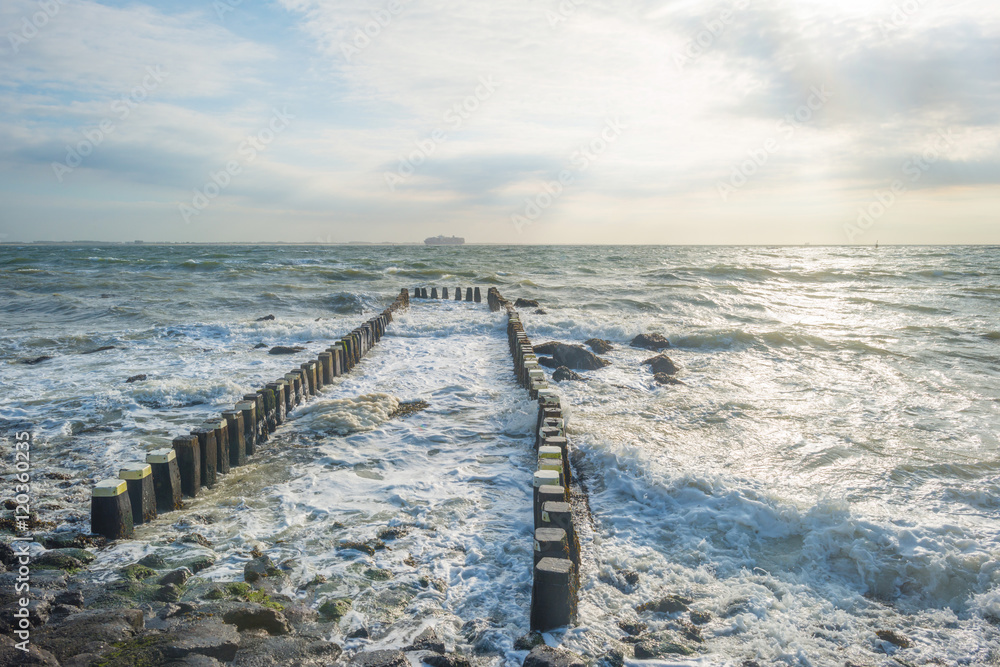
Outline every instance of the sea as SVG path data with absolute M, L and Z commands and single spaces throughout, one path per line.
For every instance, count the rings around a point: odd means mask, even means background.
M 329 629 L 331 639 L 349 648 L 404 646 L 417 631 L 432 625 L 448 645 L 480 650 L 491 664 L 520 664 L 513 640 L 528 631 L 532 562 L 531 478 L 536 405 L 514 379 L 502 314 L 488 311 L 486 289 L 540 304 L 518 309 L 532 342 L 610 340 L 609 366 L 554 385 L 567 412 L 567 433 L 590 508 L 582 538 L 578 624 L 545 639 L 597 661 L 624 644 L 620 624 L 640 620 L 694 650 L 653 661 L 660 665 L 995 665 L 1000 659 L 1000 253 L 997 247 L 460 246 L 7 245 L 0 247 L 0 404 L 5 486 L 12 487 L 14 433 L 31 431 L 32 504 L 40 519 L 55 530 L 88 529 L 90 486 L 233 405 L 242 395 L 280 377 L 389 305 L 402 288 L 449 288 L 450 300 L 413 300 L 360 365 L 295 412 L 247 466 L 233 469 L 215 488 L 98 552 L 93 575 L 113 581 L 120 567 L 148 553 L 212 553 L 218 560 L 198 576 L 220 581 L 239 580 L 255 549 L 285 569 L 284 592 L 314 607 L 339 596 L 353 599 L 352 611 Z M 668 595 L 682 596 L 709 621 L 698 628 L 702 641 L 682 637 L 678 617 L 636 612 L 638 604 Z M 628 345 L 643 332 L 664 334 L 681 384 L 659 386 L 643 361 L 655 353 Z M 389 528 L 398 528 L 373 555 L 343 548 L 344 542 L 372 540 Z M 399 404 L 426 401 L 424 411 L 395 417 Z M 481 287 L 484 303 L 464 302 L 466 287 Z M 298 355 L 270 355 L 274 345 L 304 347 Z M 468 637 L 469 621 L 478 623 L 476 646 Z M 196 533 L 210 546 L 179 538 Z M 348 639 L 361 626 L 370 637 Z

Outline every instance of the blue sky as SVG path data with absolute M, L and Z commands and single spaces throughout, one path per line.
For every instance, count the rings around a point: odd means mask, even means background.
M 595 0 L 512 0 L 500 3 L 439 0 L 127 2 L 5 0 L 0 9 L 0 238 L 10 240 L 320 241 L 417 241 L 438 233 L 463 235 L 471 242 L 574 243 L 1000 243 L 1000 76 L 1000 5 L 992 1 L 844 0 L 840 2 L 737 0 L 726 2 Z

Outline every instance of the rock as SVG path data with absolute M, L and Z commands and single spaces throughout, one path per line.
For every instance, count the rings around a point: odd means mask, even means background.
M 305 347 L 293 346 L 274 346 L 269 350 L 269 354 L 274 355 L 284 355 L 295 354 L 304 351 Z
M 53 654 L 30 643 L 26 652 L 16 648 L 15 644 L 21 641 L 5 636 L 0 636 L 0 665 L 33 665 L 43 667 L 60 667 L 60 663 Z
M 339 544 L 337 548 L 339 550 L 355 550 L 370 555 L 374 555 L 376 549 L 371 545 L 365 542 L 353 541 L 344 541 Z
M 543 309 L 538 309 L 534 311 L 534 314 L 543 315 L 549 314 Z
M 464 623 L 461 627 L 461 633 L 469 643 L 474 643 L 483 637 L 490 628 L 489 622 L 484 619 L 473 619 Z
M 585 341 L 585 345 L 589 346 L 596 354 L 604 354 L 612 350 L 613 348 L 611 341 L 603 339 L 592 338 Z
M 680 644 L 666 640 L 659 639 L 652 637 L 644 640 L 634 645 L 635 654 L 635 658 L 640 660 L 649 659 L 657 659 L 667 655 L 690 655 L 695 654 L 693 650 Z
M 53 603 L 61 605 L 66 605 L 83 608 L 84 604 L 84 597 L 82 591 L 63 591 L 55 596 Z
M 359 667 L 406 667 L 410 664 L 402 651 L 393 649 L 378 650 L 358 653 L 350 660 L 350 664 Z
M 691 622 L 695 625 L 704 625 L 710 622 L 711 618 L 711 614 L 704 612 L 694 611 L 690 611 L 689 615 Z
M 369 579 L 375 581 L 385 581 L 390 579 L 394 576 L 390 570 L 378 568 L 369 568 L 364 571 L 364 576 Z
M 154 600 L 171 603 L 179 601 L 182 594 L 182 590 L 178 585 L 170 583 L 162 586 L 158 589 L 154 595 Z
M 686 386 L 684 382 L 678 379 L 677 379 L 666 373 L 656 373 L 654 376 L 654 380 L 661 385 L 665 385 Z
M 408 533 L 408 528 L 404 526 L 395 526 L 391 527 L 386 527 L 379 530 L 377 535 L 380 540 L 398 539 L 404 536 Z
M 58 660 L 62 661 L 81 653 L 101 653 L 110 644 L 127 640 L 144 628 L 143 612 L 139 609 L 117 610 L 98 609 L 84 611 L 71 615 L 58 624 L 45 626 L 32 633 L 32 643 L 38 647 L 52 652 Z
M 602 667 L 623 667 L 626 656 L 624 652 L 617 648 L 611 648 L 601 659 L 598 664 Z
M 562 649 L 553 648 L 543 644 L 532 649 L 523 662 L 522 667 L 586 667 L 583 658 L 576 654 Z
M 187 567 L 191 572 L 195 574 L 214 565 L 216 560 L 213 555 L 205 554 L 183 562 L 183 566 Z
M 584 379 L 582 376 L 564 366 L 559 366 L 554 372 L 552 376 L 553 381 L 557 382 L 570 381 L 580 381 Z
M 322 640 L 305 640 L 301 638 L 281 637 L 244 638 L 231 667 L 283 667 L 289 665 L 297 667 L 323 667 L 336 664 L 342 653 L 342 649 L 338 645 Z
M 352 608 L 352 602 L 350 598 L 340 598 L 336 599 L 328 599 L 318 609 L 319 613 L 326 618 L 334 622 L 338 621 Z
M 187 567 L 182 567 L 168 573 L 159 579 L 159 585 L 165 585 L 172 584 L 178 586 L 183 586 L 192 575 L 191 571 Z
M 195 543 L 207 548 L 210 548 L 214 545 L 206 538 L 198 533 L 190 533 L 185 535 L 181 538 L 181 542 L 186 543 Z
M 618 627 L 630 636 L 639 636 L 646 632 L 648 628 L 647 624 L 640 621 L 633 622 L 627 621 L 618 621 Z
M 537 300 L 533 300 L 521 298 L 517 298 L 514 304 L 514 308 L 531 307 L 538 308 L 539 304 Z
M 247 583 L 251 583 L 259 580 L 265 577 L 278 575 L 280 573 L 269 556 L 263 555 L 248 562 L 244 568 L 244 578 Z
M 675 595 L 669 595 L 657 600 L 651 601 L 641 604 L 635 608 L 636 612 L 640 613 L 649 611 L 661 613 L 674 613 L 688 610 L 688 606 L 693 600 Z
M 67 548 L 69 549 L 54 549 L 44 552 L 33 559 L 33 565 L 50 569 L 60 569 L 64 570 L 73 569 L 81 569 L 87 564 L 95 560 L 96 556 L 91 552 L 81 549 Z
M 275 320 L 275 316 L 273 314 L 269 314 L 262 317 L 256 319 L 255 321 L 259 322 L 264 321 L 271 321 Z
M 406 651 L 430 651 L 438 653 L 444 653 L 445 646 L 431 626 L 423 630 L 413 641 L 413 643 L 402 650 Z
M 466 657 L 456 654 L 449 654 L 445 655 L 437 654 L 430 654 L 421 658 L 421 661 L 432 667 L 471 667 L 471 663 Z
M 139 381 L 144 381 L 148 379 L 147 374 L 138 374 L 129 377 L 126 381 L 126 383 L 133 383 Z
M 191 654 L 180 659 L 164 663 L 164 667 L 220 667 L 225 664 L 213 658 L 207 656 L 196 654 Z
M 536 631 L 533 631 L 516 639 L 514 643 L 514 650 L 523 651 L 530 651 L 539 646 L 544 645 L 544 639 L 541 633 Z
M 675 374 L 679 369 L 670 358 L 662 354 L 660 354 L 642 361 L 640 365 L 650 365 L 654 374 L 663 373 L 669 375 Z
M 876 633 L 877 637 L 883 641 L 890 643 L 900 648 L 910 648 L 913 644 L 909 639 L 891 630 L 877 630 Z
M 36 358 L 32 359 L 23 360 L 22 363 L 28 365 L 35 365 L 51 359 L 54 357 L 42 355 Z
M 137 564 L 132 564 L 119 569 L 119 573 L 124 580 L 129 581 L 140 581 L 156 575 L 157 573 L 150 568 L 141 565 Z
M 281 612 L 274 609 L 255 604 L 243 604 L 226 612 L 223 617 L 225 623 L 235 625 L 241 632 L 253 629 L 262 629 L 273 635 L 284 635 L 292 632 L 292 627 L 285 617 Z
M 163 557 L 155 553 L 153 554 L 149 554 L 140 559 L 137 563 L 139 565 L 154 569 L 164 569 L 167 567 L 167 563 Z
M 109 346 L 102 346 L 98 348 L 91 350 L 83 352 L 82 354 L 92 354 L 100 352 L 105 351 L 116 349 L 116 346 L 107 345 Z
M 552 357 L 548 356 L 538 356 L 537 358 L 539 365 L 554 369 L 559 367 L 559 365 Z
M 370 634 L 368 628 L 364 626 L 360 626 L 345 636 L 349 639 L 366 639 L 370 638 Z
M 647 349 L 657 351 L 671 347 L 669 341 L 661 335 L 656 333 L 648 334 L 643 333 L 634 337 L 630 343 L 631 347 Z
M 257 349 L 264 349 L 268 347 L 267 344 L 263 343 L 257 343 L 252 349 L 256 350 Z
M 639 580 L 639 573 L 634 570 L 628 569 L 624 569 L 619 571 L 618 570 L 618 575 L 625 581 L 627 585 L 634 586 L 638 584 Z
M 598 357 L 582 346 L 553 342 L 549 342 L 532 347 L 537 355 L 550 355 L 554 363 L 552 367 L 565 366 L 571 369 L 584 370 L 595 370 L 611 364 Z M 549 366 L 549 364 L 541 362 L 544 357 L 539 357 L 539 364 Z
M 212 617 L 202 619 L 177 627 L 170 635 L 165 635 L 168 639 L 163 648 L 163 652 L 166 657 L 172 659 L 184 658 L 192 654 L 204 655 L 226 663 L 233 660 L 239 647 L 239 636 L 235 628 Z

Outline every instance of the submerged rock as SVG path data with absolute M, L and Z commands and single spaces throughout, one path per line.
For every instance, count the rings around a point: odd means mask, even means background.
M 554 372 L 552 376 L 553 381 L 557 382 L 570 381 L 580 381 L 584 379 L 582 376 L 564 366 L 559 366 Z
M 647 659 L 657 659 L 669 655 L 690 655 L 695 654 L 693 650 L 681 644 L 665 639 L 654 637 L 649 637 L 634 645 L 635 658 L 640 660 Z
M 275 320 L 275 316 L 273 314 L 269 314 L 262 317 L 256 319 L 255 321 L 259 322 L 266 321 L 271 321 Z
M 324 617 L 334 622 L 338 621 L 347 613 L 351 610 L 352 602 L 350 598 L 327 599 L 318 609 L 319 613 Z
M 695 625 L 704 625 L 710 622 L 711 618 L 711 614 L 707 612 L 694 611 L 690 611 L 689 615 L 691 622 Z
M 688 606 L 692 601 L 691 599 L 675 595 L 669 595 L 662 598 L 644 603 L 639 605 L 635 608 L 636 612 L 641 613 L 649 611 L 663 613 L 675 613 L 689 610 Z
M 643 333 L 634 337 L 630 343 L 631 347 L 647 349 L 657 351 L 671 347 L 669 341 L 661 335 L 656 333 L 649 334 Z
M 445 646 L 432 627 L 428 627 L 415 637 L 412 644 L 402 649 L 405 651 L 431 651 L 437 653 L 444 653 Z
M 912 642 L 907 638 L 891 630 L 877 630 L 875 634 L 878 638 L 901 648 L 908 648 L 912 647 Z
M 532 347 L 538 355 L 551 355 L 552 367 L 564 366 L 570 369 L 583 370 L 595 370 L 610 365 L 610 363 L 598 357 L 581 345 L 571 345 L 555 342 L 551 342 Z M 541 361 L 547 357 L 539 357 L 539 364 L 549 366 L 551 364 Z
M 111 345 L 106 346 L 102 346 L 92 350 L 82 352 L 82 354 L 92 354 L 100 352 L 105 351 L 116 349 L 116 347 Z
M 661 385 L 671 385 L 686 386 L 684 382 L 678 379 L 677 379 L 666 373 L 656 373 L 654 376 L 654 381 Z
M 589 346 L 596 354 L 603 354 L 612 350 L 613 348 L 611 341 L 603 339 L 592 338 L 585 341 L 585 345 Z
M 519 298 L 515 301 L 514 306 L 516 308 L 527 307 L 531 307 L 538 308 L 539 304 L 537 300 L 533 300 L 521 298 Z
M 33 359 L 27 359 L 22 361 L 23 364 L 30 365 L 35 365 L 51 359 L 54 357 L 44 355 Z
M 544 645 L 544 639 L 541 633 L 537 631 L 533 631 L 516 639 L 514 643 L 514 649 L 521 651 L 530 651 L 539 646 Z
M 524 661 L 522 667 L 585 667 L 585 663 L 582 657 L 572 652 L 547 646 L 546 644 L 533 648 Z
M 130 377 L 126 379 L 126 383 L 132 383 L 140 381 L 144 381 L 148 379 L 148 376 L 145 374 L 137 374 Z
M 649 365 L 654 374 L 664 374 L 671 375 L 676 374 L 679 369 L 673 361 L 667 355 L 659 354 L 641 362 L 641 365 Z
M 293 346 L 274 346 L 269 350 L 269 354 L 274 355 L 283 355 L 296 354 L 305 350 L 305 347 Z

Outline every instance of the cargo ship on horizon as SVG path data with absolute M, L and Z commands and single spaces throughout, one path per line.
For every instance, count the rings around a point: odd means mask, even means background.
M 457 236 L 446 237 L 442 235 L 427 238 L 424 242 L 427 245 L 463 245 L 466 240 L 462 237 L 455 237 Z

